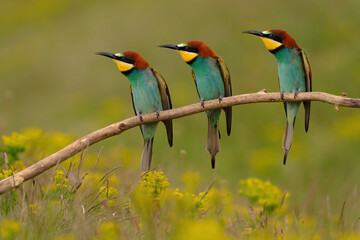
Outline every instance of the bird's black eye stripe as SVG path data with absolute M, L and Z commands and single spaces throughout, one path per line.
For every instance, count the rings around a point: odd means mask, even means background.
M 188 52 L 198 53 L 198 49 L 193 47 L 187 46 L 183 46 L 178 48 L 180 49 L 178 50 L 182 50 Z
M 281 43 L 282 43 L 282 38 L 274 34 L 270 33 L 268 36 L 268 38 L 278 42 Z
M 123 62 L 131 64 L 134 64 L 134 60 L 129 59 L 124 56 L 117 56 L 116 59 Z

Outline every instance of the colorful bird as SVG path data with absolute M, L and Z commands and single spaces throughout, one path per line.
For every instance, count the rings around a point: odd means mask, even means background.
M 128 78 L 130 82 L 130 90 L 133 106 L 135 113 L 139 117 L 141 121 L 143 120 L 141 114 L 146 113 L 156 112 L 158 116 L 160 111 L 173 108 L 172 107 L 169 90 L 165 81 L 158 71 L 150 67 L 147 61 L 138 53 L 131 51 L 126 52 L 113 54 L 114 53 L 102 52 L 97 52 L 96 54 L 111 58 L 117 65 L 120 72 Z M 144 139 L 144 147 L 141 158 L 141 171 L 148 171 L 151 167 L 153 143 L 155 133 L 158 122 L 145 124 L 140 126 L 141 131 Z M 164 123 L 166 128 L 168 141 L 170 148 L 173 144 L 173 131 L 172 120 L 166 120 Z
M 227 97 L 232 95 L 230 76 L 229 71 L 223 60 L 219 57 L 202 41 L 190 41 L 176 45 L 170 44 L 158 46 L 161 47 L 173 49 L 179 52 L 182 58 L 192 69 L 192 73 L 197 89 L 198 94 L 201 100 L 201 105 L 204 106 L 204 101 L 214 99 L 219 99 L 220 102 L 223 97 Z M 218 125 L 221 109 L 212 110 L 206 111 L 208 122 L 208 126 L 207 149 L 211 156 L 211 160 L 212 168 L 215 168 L 215 157 L 217 153 L 221 151 L 219 139 L 220 139 L 220 134 Z M 231 130 L 232 112 L 232 108 L 230 107 L 223 108 L 226 116 L 227 134 L 230 135 Z
M 261 38 L 265 46 L 276 58 L 278 65 L 278 72 L 280 89 L 282 100 L 283 98 L 283 93 L 294 93 L 296 97 L 299 92 L 312 92 L 312 77 L 311 68 L 305 52 L 304 50 L 300 48 L 296 42 L 286 31 L 281 30 L 257 31 L 251 30 L 249 31 L 244 31 L 243 33 L 253 34 Z M 284 102 L 284 106 L 287 119 L 287 124 L 283 139 L 282 147 L 284 150 L 284 156 L 283 163 L 286 164 L 287 155 L 292 143 L 294 125 L 300 102 Z M 305 131 L 308 131 L 310 115 L 310 101 L 304 101 L 305 115 Z

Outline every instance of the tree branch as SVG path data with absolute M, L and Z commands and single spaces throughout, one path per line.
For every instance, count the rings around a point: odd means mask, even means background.
M 7 178 L 0 181 L 0 195 L 30 179 L 40 174 L 73 156 L 84 149 L 100 141 L 115 135 L 118 135 L 131 128 L 147 123 L 161 121 L 183 117 L 205 111 L 220 108 L 237 105 L 264 102 L 283 102 L 278 92 L 272 93 L 268 93 L 264 90 L 257 93 L 244 94 L 223 98 L 220 103 L 218 99 L 206 101 L 204 108 L 198 103 L 160 112 L 159 118 L 155 113 L 142 114 L 143 122 L 140 121 L 139 117 L 135 116 L 113 124 L 93 132 L 79 139 L 55 153 L 43 159 L 23 170 Z M 344 94 L 337 96 L 322 92 L 306 92 L 298 94 L 295 99 L 293 93 L 284 93 L 284 101 L 292 102 L 311 101 L 319 101 L 328 103 L 334 105 L 337 111 L 339 106 L 360 108 L 360 99 L 356 98 L 347 98 Z

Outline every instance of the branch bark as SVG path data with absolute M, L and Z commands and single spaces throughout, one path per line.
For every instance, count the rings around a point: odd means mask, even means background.
M 279 92 L 268 93 L 264 90 L 256 93 L 244 94 L 223 98 L 221 102 L 216 99 L 205 102 L 204 108 L 198 103 L 160 112 L 159 118 L 155 113 L 142 114 L 143 122 L 140 121 L 139 117 L 135 116 L 113 124 L 93 132 L 79 139 L 55 153 L 43 159 L 23 170 L 7 178 L 0 181 L 0 195 L 30 179 L 40 174 L 62 162 L 88 147 L 100 141 L 115 135 L 118 135 L 127 130 L 143 124 L 171 119 L 179 118 L 205 111 L 225 107 L 251 103 L 272 102 L 280 102 L 285 101 L 290 102 L 313 101 L 319 101 L 328 103 L 334 105 L 337 111 L 339 106 L 347 107 L 360 108 L 360 99 L 356 98 L 347 98 L 344 94 L 337 96 L 323 92 L 309 92 L 299 93 L 295 99 L 293 93 L 284 93 L 284 99 L 281 99 Z

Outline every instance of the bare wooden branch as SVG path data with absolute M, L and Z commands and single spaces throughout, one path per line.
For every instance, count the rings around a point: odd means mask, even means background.
M 139 117 L 135 116 L 113 124 L 93 132 L 77 140 L 64 148 L 21 171 L 7 178 L 0 181 L 0 195 L 30 179 L 40 174 L 73 156 L 84 149 L 100 141 L 123 132 L 131 128 L 138 126 L 142 124 L 184 117 L 190 115 L 209 110 L 244 104 L 267 102 L 279 102 L 286 101 L 290 102 L 309 101 L 319 101 L 328 103 L 334 105 L 337 110 L 339 106 L 348 107 L 360 108 L 360 99 L 356 98 L 349 98 L 344 94 L 337 96 L 322 92 L 311 92 L 299 93 L 295 99 L 293 93 L 285 93 L 282 100 L 279 92 L 269 93 L 263 90 L 256 93 L 244 94 L 223 98 L 221 102 L 217 99 L 204 102 L 206 106 L 202 107 L 200 103 L 198 103 L 160 112 L 159 118 L 156 113 L 142 114 L 143 122 L 140 121 Z

